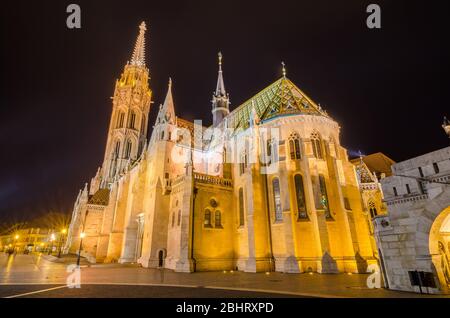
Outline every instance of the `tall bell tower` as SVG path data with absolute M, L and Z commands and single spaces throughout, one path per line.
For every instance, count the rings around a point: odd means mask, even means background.
M 150 108 L 152 92 L 149 86 L 149 81 L 150 77 L 149 70 L 145 64 L 145 37 L 146 25 L 143 21 L 139 27 L 139 32 L 132 56 L 131 61 L 126 64 L 120 79 L 116 80 L 114 94 L 112 98 L 113 108 L 109 128 L 105 153 L 104 160 L 101 171 L 101 180 L 100 184 L 101 188 L 109 188 L 115 177 L 127 168 L 127 166 L 138 160 L 145 148 L 148 125 L 148 116 Z

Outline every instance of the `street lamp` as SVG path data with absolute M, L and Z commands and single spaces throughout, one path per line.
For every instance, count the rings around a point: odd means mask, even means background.
M 85 234 L 86 233 L 82 232 L 80 234 L 80 242 L 77 261 L 77 266 L 81 265 L 80 264 L 80 260 L 82 245 L 83 239 L 85 236 Z
M 62 257 L 61 256 L 61 251 L 63 243 L 63 237 L 67 232 L 67 231 L 65 228 L 61 230 L 61 236 L 60 234 L 58 253 L 58 258 Z
M 13 252 L 16 253 L 16 245 L 19 238 L 19 236 L 17 233 L 14 238 L 15 240 L 14 241 L 14 245 Z
M 48 255 L 51 255 L 52 254 L 53 244 L 53 243 L 55 239 L 55 235 L 53 232 L 50 237 L 51 245 Z

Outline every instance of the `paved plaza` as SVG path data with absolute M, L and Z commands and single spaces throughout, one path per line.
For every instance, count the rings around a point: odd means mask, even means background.
M 68 276 L 66 263 L 53 262 L 54 258 L 39 254 L 27 255 L 18 254 L 9 257 L 5 254 L 0 254 L 0 297 L 335 297 L 386 297 L 391 298 L 402 297 L 434 297 L 429 295 L 423 295 L 379 289 L 370 289 L 366 287 L 367 274 L 304 274 L 217 272 L 179 273 L 168 270 L 142 268 L 136 265 L 102 264 L 95 264 L 89 265 L 82 261 L 81 276 L 81 288 L 67 288 L 66 281 Z

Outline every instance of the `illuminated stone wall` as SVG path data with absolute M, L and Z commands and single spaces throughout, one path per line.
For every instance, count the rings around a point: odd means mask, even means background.
M 419 286 L 412 286 L 408 272 L 417 270 L 433 273 L 437 287 L 427 290 L 433 293 L 448 292 L 450 281 L 448 262 L 449 256 L 448 244 L 442 239 L 444 222 L 450 213 L 450 153 L 450 146 L 449 147 L 398 163 L 393 166 L 393 176 L 381 180 L 384 194 L 388 209 L 388 215 L 376 217 L 374 221 L 377 242 L 379 247 L 385 268 L 384 272 L 388 287 L 393 289 L 419 292 Z M 438 249 L 439 241 L 443 242 L 443 250 Z M 444 277 L 447 271 L 448 279 Z

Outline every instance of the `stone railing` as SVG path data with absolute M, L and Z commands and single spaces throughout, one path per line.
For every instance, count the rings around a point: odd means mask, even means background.
M 410 195 L 397 198 L 389 200 L 385 200 L 386 204 L 389 206 L 398 204 L 402 204 L 406 203 L 420 201 L 429 199 L 427 194 L 419 194 L 417 195 Z
M 209 184 L 214 185 L 216 185 L 224 187 L 230 187 L 230 189 L 233 185 L 232 180 L 210 175 L 198 173 L 194 173 L 194 180 L 199 183 Z

